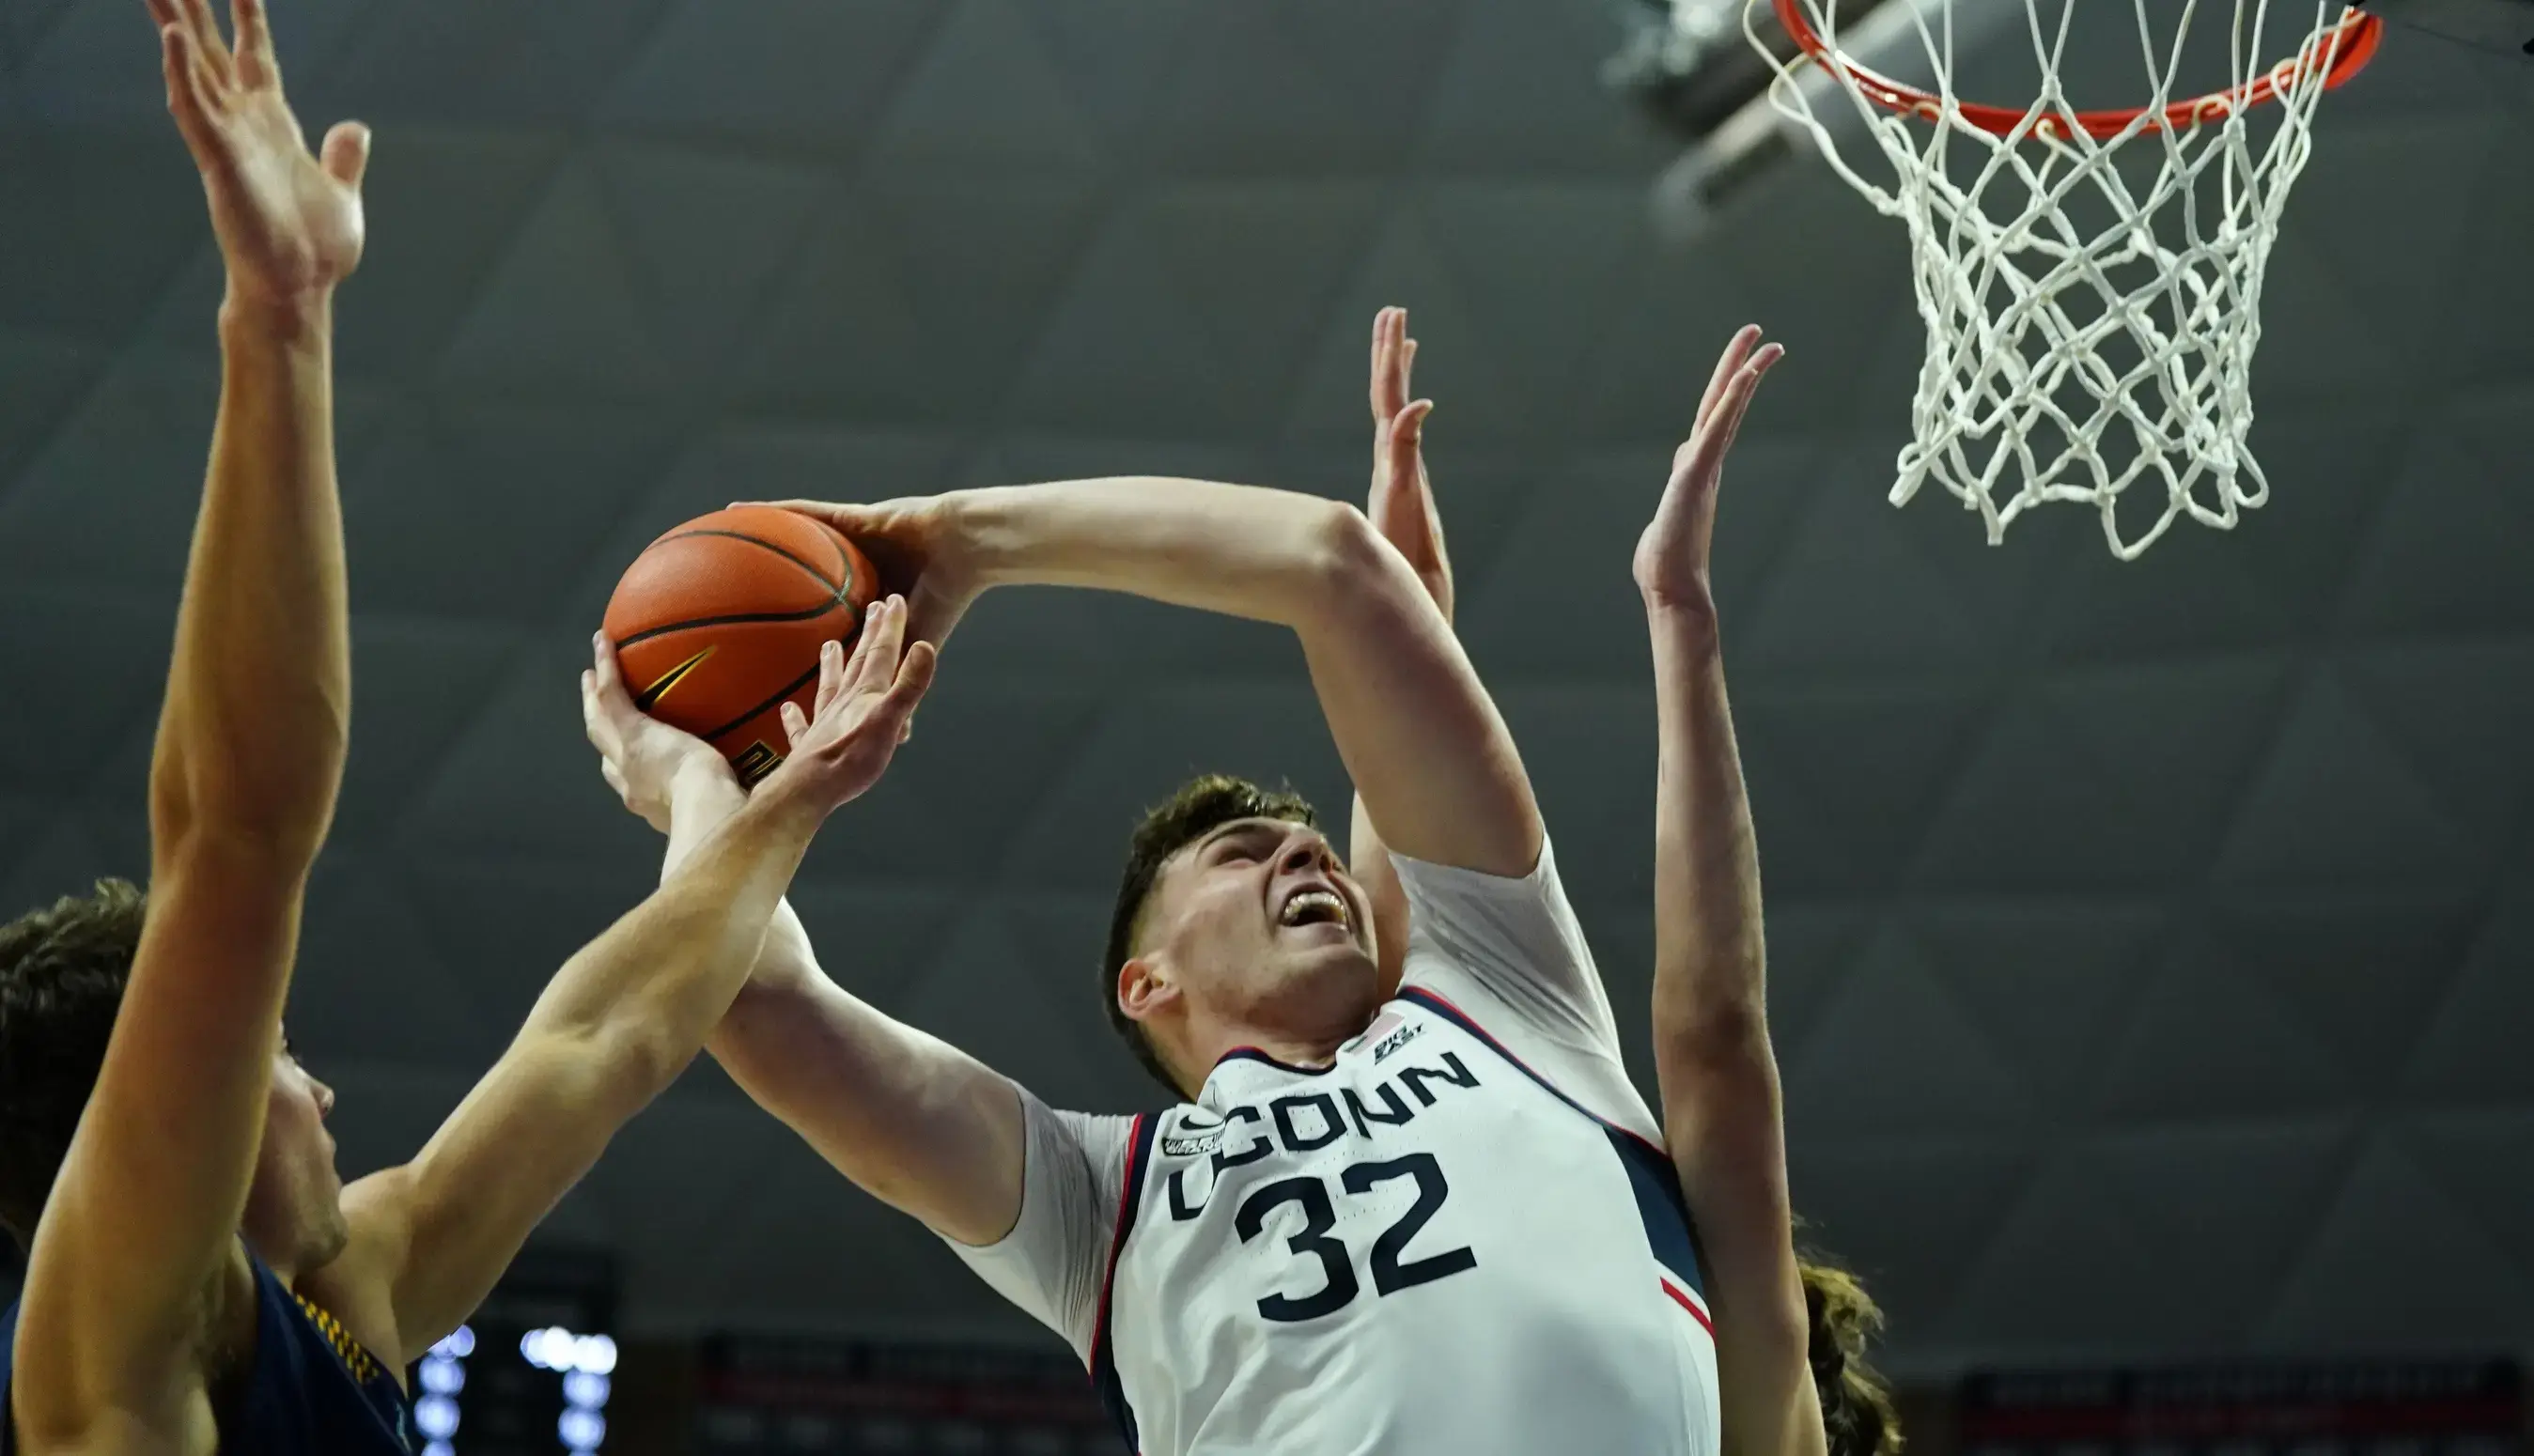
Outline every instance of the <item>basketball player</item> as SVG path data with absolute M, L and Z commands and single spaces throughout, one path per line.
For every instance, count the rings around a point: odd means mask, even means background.
M 972 492 L 860 508 L 806 504 L 912 581 L 916 632 L 937 641 L 985 587 L 1021 582 L 1098 586 L 1288 625 L 1299 637 L 1330 727 L 1397 873 L 1410 923 L 1400 994 L 1385 1000 L 1371 903 L 1297 800 L 1225 778 L 1198 779 L 1136 831 L 1102 969 L 1102 1001 L 1131 1050 L 1181 1102 L 1157 1117 L 1099 1118 L 1055 1112 L 955 1050 L 883 1017 L 820 976 L 793 918 L 779 911 L 766 957 L 712 1045 L 741 1083 L 864 1187 L 930 1224 L 998 1290 L 1073 1343 L 1135 1450 L 1714 1452 L 1719 1444 L 1715 1353 L 1692 1236 L 1659 1127 L 1622 1071 L 1613 1023 L 1509 736 L 1415 570 L 1358 511 L 1309 497 L 1200 482 L 1127 478 Z M 648 727 L 611 774 L 635 809 L 671 829 L 670 858 L 740 801 L 730 789 L 671 783 L 686 745 Z M 1389 419 L 1393 495 L 1413 482 L 1422 400 Z
M 1716 1324 L 1725 1448 L 1736 1456 L 1887 1456 L 1901 1443 L 1889 1396 L 1861 1357 L 1879 1314 L 1854 1280 L 1833 1267 L 1799 1261 L 1793 1243 L 1779 1079 L 1767 1025 L 1763 925 L 1756 840 L 1726 698 L 1709 564 L 1720 466 L 1759 380 L 1783 351 L 1745 328 L 1722 355 L 1633 564 L 1651 626 L 1659 716 L 1654 1023 L 1657 1065 L 1669 1150 L 1702 1236 L 1701 1251 Z
M 903 600 L 875 607 L 851 662 L 828 644 L 813 722 L 787 709 L 792 757 L 656 893 L 559 971 L 514 1043 L 411 1163 L 341 1186 L 324 1122 L 333 1097 L 293 1059 L 280 1027 L 307 876 L 325 836 L 343 763 L 349 694 L 342 540 L 331 436 L 331 297 L 361 255 L 366 132 L 338 126 L 312 157 L 286 105 L 261 0 L 233 0 L 233 49 L 201 0 L 154 0 L 171 108 L 202 172 L 227 269 L 221 402 L 151 769 L 151 895 L 113 883 L 0 929 L 0 1224 L 28 1246 L 28 1274 L 0 1365 L 0 1452 L 365 1456 L 413 1446 L 400 1369 L 471 1312 L 547 1210 L 592 1163 L 612 1133 L 691 1061 L 751 971 L 769 918 L 818 823 L 882 772 L 933 671 L 932 648 L 906 642 Z M 593 737 L 607 741 L 615 663 L 602 642 L 584 690 Z M 732 774 L 698 760 L 689 777 Z

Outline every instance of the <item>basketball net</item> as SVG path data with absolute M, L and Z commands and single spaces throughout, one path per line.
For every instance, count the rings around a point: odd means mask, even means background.
M 2312 123 L 2322 96 L 2372 57 L 2382 23 L 2330 0 L 2315 0 L 2313 29 L 2288 60 L 2265 66 L 2271 0 L 2134 0 L 2151 97 L 2136 110 L 2079 112 L 2060 80 L 2075 0 L 2060 0 L 2055 26 L 2043 18 L 2049 0 L 2024 0 L 2043 87 L 2027 107 L 2002 108 L 1965 103 L 1954 93 L 1954 0 L 1904 0 L 1936 79 L 1933 92 L 1889 80 L 1847 57 L 1839 46 L 1839 0 L 1775 0 L 1775 10 L 1802 51 L 1780 62 L 1754 29 L 1760 0 L 1747 0 L 1745 33 L 1776 69 L 1772 105 L 1811 133 L 1831 167 L 1883 213 L 1907 225 L 1915 294 L 1928 341 L 1891 502 L 1903 505 L 1932 479 L 1981 517 L 1992 545 L 2026 509 L 2050 501 L 2094 505 L 2114 555 L 2132 561 L 2184 516 L 2221 529 L 2266 501 L 2269 486 L 2249 449 L 2251 359 L 2261 337 L 2260 292 L 2288 193 L 2310 156 Z M 1896 173 L 1891 189 L 1869 182 L 1847 163 L 1798 77 L 1809 62 L 1837 81 Z M 2177 101 L 2173 87 L 2196 12 L 2233 9 L 2229 87 Z M 2150 526 L 2125 537 L 2116 507 L 2142 480 L 2165 497 Z M 2159 41 L 2150 12 L 2179 16 L 2169 42 Z

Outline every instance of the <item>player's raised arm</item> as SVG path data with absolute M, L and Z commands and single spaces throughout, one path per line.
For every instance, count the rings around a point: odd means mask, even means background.
M 369 151 L 365 130 L 339 125 L 311 156 L 285 100 L 261 0 L 233 0 L 234 47 L 202 1 L 150 0 L 160 33 L 168 106 L 201 172 L 228 276 L 219 322 L 224 375 L 208 477 L 194 535 L 151 775 L 152 873 L 149 917 L 93 1095 L 63 1162 L 31 1246 L 13 1386 L 22 1433 L 32 1443 L 121 1442 L 166 1432 L 181 1416 L 207 1310 L 238 1251 L 238 1229 L 261 1136 L 307 876 L 330 822 L 345 753 L 350 698 L 342 536 L 332 441 L 331 315 L 333 287 L 357 266 L 364 234 L 358 188 Z
M 326 1272 L 348 1304 L 384 1289 L 392 1309 L 397 1358 L 413 1360 L 471 1313 L 541 1219 L 595 1161 L 617 1129 L 668 1086 L 698 1052 L 754 966 L 770 918 L 820 822 L 879 779 L 934 673 L 933 648 L 905 642 L 905 603 L 894 598 L 875 605 L 849 662 L 834 642 L 824 649 L 814 720 L 785 705 L 791 756 L 648 899 L 564 964 L 541 997 L 512 1045 L 411 1163 L 365 1179 L 345 1191 L 353 1247 Z M 583 685 L 585 711 L 595 717 L 623 693 L 604 639 Z
M 938 639 L 980 590 L 995 585 L 1056 584 L 1097 587 L 1291 627 L 1298 636 L 1336 746 L 1390 847 L 1411 858 L 1506 877 L 1524 876 L 1537 864 L 1543 839 L 1538 809 L 1510 734 L 1439 612 L 1406 560 L 1354 507 L 1306 495 L 1253 487 L 1159 477 L 1119 477 L 957 492 L 868 507 L 787 503 L 821 517 L 917 581 L 919 631 Z
M 1760 379 L 1782 353 L 1748 328 L 1735 335 L 1716 369 L 1690 440 L 1679 449 L 1659 510 L 1636 549 L 1635 575 L 1649 613 L 1659 706 L 1654 1032 L 1666 1139 L 1701 1238 L 1717 1339 L 1725 1448 L 1734 1456 L 1810 1456 L 1825 1449 L 1824 1424 L 1807 1356 L 1807 1310 L 1792 1237 L 1778 1072 L 1767 1027 L 1761 893 L 1756 841 L 1726 699 L 1709 563 L 1717 491 L 1725 453 Z
M 1409 563 L 1448 627 L 1455 608 L 1454 579 L 1439 516 L 1421 455 L 1421 430 L 1431 402 L 1412 400 L 1411 385 L 1417 342 L 1407 334 L 1407 310 L 1385 307 L 1373 323 L 1369 397 L 1374 428 L 1372 480 L 1365 510 L 1369 522 Z M 1411 923 L 1406 892 L 1360 792 L 1352 803 L 1349 865 L 1364 890 L 1376 932 L 1383 997 L 1395 994 L 1403 978 Z
M 962 1244 L 981 1246 L 1004 1237 L 1019 1213 L 1023 1183 L 1023 1109 L 1015 1085 L 957 1049 L 881 1012 L 839 986 L 822 971 L 798 915 L 786 901 L 776 906 L 754 971 L 707 1045 L 743 1089 L 865 1190 Z M 750 803 L 719 754 L 709 746 L 638 711 L 621 690 L 610 686 L 595 703 L 589 725 L 605 777 L 630 808 L 669 837 L 662 876 L 674 877 L 720 824 Z

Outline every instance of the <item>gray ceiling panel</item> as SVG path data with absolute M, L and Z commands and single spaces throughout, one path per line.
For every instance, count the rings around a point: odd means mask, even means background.
M 2136 565 L 2111 562 L 2091 513 L 2052 507 L 1994 548 L 1950 497 L 1885 505 L 1922 347 L 1901 234 L 1798 150 L 1686 239 L 1656 229 L 1647 189 L 1675 150 L 1597 79 L 1619 31 L 1592 0 L 1308 0 L 1214 9 L 1148 0 L 276 1 L 303 119 L 377 122 L 369 258 L 340 304 L 340 417 L 360 709 L 333 851 L 315 882 L 291 1029 L 337 1085 L 347 1170 L 406 1157 L 506 1042 L 551 970 L 653 883 L 660 845 L 600 783 L 573 708 L 586 638 L 625 564 L 662 529 L 732 499 L 918 495 L 951 485 L 1149 470 L 1363 496 L 1365 332 L 1376 306 L 1411 305 L 1468 645 L 1520 738 L 1641 1077 L 1646 1077 L 1653 715 L 1630 554 L 1724 336 L 1756 320 L 1791 346 L 1746 423 L 1721 505 L 1716 576 L 1769 889 L 1772 988 L 1798 1209 L 1885 1297 L 1900 1368 L 2098 1355 L 2534 1343 L 2534 593 L 2523 450 L 2534 429 L 2534 92 L 2521 70 L 2403 32 L 2326 110 L 2268 278 L 2254 439 L 2275 498 L 2229 536 L 2186 524 Z M 164 125 L 145 16 L 127 0 L 12 0 L 0 9 L 0 890 L 27 904 L 146 864 L 147 754 L 212 400 L 218 273 L 181 148 Z M 1110 597 L 1031 590 L 980 603 L 890 777 L 837 818 L 804 867 L 795 899 L 840 982 L 1070 1106 L 1125 1111 L 1152 1099 L 1100 1014 L 1094 960 L 1134 813 L 1200 768 L 1294 783 L 1340 819 L 1349 789 L 1287 634 Z M 630 1129 L 553 1227 L 622 1253 L 636 1327 L 1019 1328 L 928 1234 L 860 1195 L 706 1065 Z M 2106 101 L 2138 84 L 2126 52 L 2075 79 Z

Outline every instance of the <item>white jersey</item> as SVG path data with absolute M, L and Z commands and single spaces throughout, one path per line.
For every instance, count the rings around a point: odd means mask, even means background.
M 1073 1343 L 1133 1449 L 1147 1456 L 1245 1452 L 1320 1456 L 1714 1456 L 1720 1445 L 1714 1342 L 1688 1219 L 1654 1121 L 1622 1069 L 1606 1000 L 1545 846 L 1538 867 L 1519 880 L 1397 860 L 1413 915 L 1404 991 L 1327 1068 L 1294 1067 L 1244 1049 L 1219 1062 L 1195 1102 L 1142 1118 L 1098 1118 L 1051 1111 L 1024 1093 L 1029 1131 L 1023 1207 L 1014 1230 L 994 1246 L 954 1248 L 994 1286 Z

